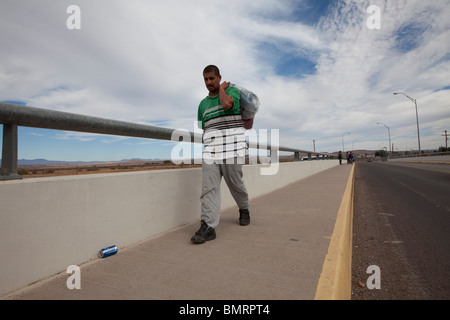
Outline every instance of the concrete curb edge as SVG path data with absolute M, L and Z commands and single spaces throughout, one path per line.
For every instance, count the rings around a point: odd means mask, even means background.
M 316 291 L 315 300 L 351 300 L 351 274 L 352 252 L 353 206 L 354 182 L 354 175 L 355 165 L 353 165 L 348 180 L 346 187 L 338 213 L 328 250 L 317 285 Z

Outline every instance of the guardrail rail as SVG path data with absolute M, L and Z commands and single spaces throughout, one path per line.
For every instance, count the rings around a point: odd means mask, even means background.
M 20 179 L 23 177 L 17 173 L 18 165 L 18 126 L 81 132 L 153 139 L 166 140 L 174 141 L 171 136 L 176 129 L 153 126 L 90 116 L 27 106 L 0 102 L 0 124 L 3 124 L 3 137 L 1 171 L 0 180 L 9 180 Z M 300 153 L 308 155 L 308 159 L 311 160 L 312 153 L 325 159 L 331 159 L 335 157 L 327 153 L 323 153 L 267 144 L 261 145 L 249 143 L 249 148 L 272 150 L 294 153 L 294 161 L 300 161 Z M 201 135 L 197 133 L 189 132 L 191 137 L 191 143 L 202 142 Z

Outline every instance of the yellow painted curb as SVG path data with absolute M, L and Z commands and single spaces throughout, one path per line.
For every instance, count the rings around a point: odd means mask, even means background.
M 351 274 L 352 252 L 352 236 L 353 214 L 353 197 L 354 175 L 355 163 L 352 168 L 338 213 L 330 243 L 316 290 L 315 300 L 351 300 Z

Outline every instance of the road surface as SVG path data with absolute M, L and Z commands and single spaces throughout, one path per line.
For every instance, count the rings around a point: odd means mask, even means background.
M 355 170 L 355 184 L 353 238 L 352 284 L 352 300 L 378 299 L 427 299 L 431 300 L 450 299 L 450 165 L 440 164 L 432 164 L 394 163 L 385 162 L 381 163 L 357 163 Z M 379 272 L 372 270 L 367 271 L 370 266 L 379 267 Z M 374 288 L 378 281 L 380 289 Z

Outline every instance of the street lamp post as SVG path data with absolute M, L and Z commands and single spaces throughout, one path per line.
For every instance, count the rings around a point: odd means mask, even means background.
M 344 136 L 348 134 L 350 134 L 350 132 L 347 132 L 343 134 L 342 137 L 342 148 L 343 150 L 341 151 L 345 152 L 344 141 Z
M 394 95 L 402 94 L 405 96 L 415 104 L 416 115 L 417 131 L 418 139 L 419 157 L 421 156 L 420 136 L 419 129 L 418 111 L 417 108 L 417 100 L 412 98 L 406 94 L 402 92 L 395 92 Z
M 391 156 L 393 153 L 392 146 L 391 142 L 390 129 L 388 126 L 383 123 L 379 122 L 376 124 L 380 125 L 380 124 L 384 126 L 388 129 L 389 143 L 390 150 L 391 152 Z

